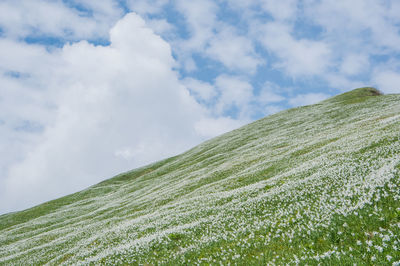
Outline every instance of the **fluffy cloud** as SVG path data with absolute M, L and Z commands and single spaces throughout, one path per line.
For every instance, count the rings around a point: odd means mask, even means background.
M 260 31 L 258 35 L 262 44 L 267 50 L 275 53 L 280 60 L 275 65 L 276 67 L 284 69 L 288 75 L 296 77 L 297 76 L 320 75 L 326 72 L 331 62 L 331 50 L 328 45 L 323 41 L 317 41 L 306 39 L 295 39 L 291 33 L 292 29 L 289 25 L 278 22 L 271 22 L 265 25 L 259 25 Z
M 231 27 L 226 27 L 211 39 L 205 53 L 212 58 L 223 63 L 227 67 L 230 69 L 237 70 L 244 72 L 254 73 L 256 70 L 258 65 L 262 64 L 262 60 L 258 58 L 254 50 L 253 44 L 251 40 L 243 36 L 239 36 Z
M 250 83 L 240 77 L 221 75 L 216 79 L 215 84 L 220 94 L 216 108 L 217 113 L 221 115 L 232 113 L 237 117 L 243 119 L 249 117 L 249 104 L 253 98 L 253 88 Z
M 245 122 L 249 122 L 256 116 L 271 114 L 283 109 L 273 105 L 279 103 L 283 102 L 287 99 L 280 94 L 283 90 L 278 86 L 270 82 L 266 82 L 262 88 L 257 91 L 255 91 L 252 85 L 243 77 L 226 75 L 222 75 L 217 77 L 214 83 L 215 88 L 218 90 L 218 95 L 216 98 L 215 103 L 211 108 L 217 116 L 226 116 L 235 118 L 234 123 L 242 124 Z
M 210 84 L 196 79 L 191 78 L 187 78 L 183 80 L 183 83 L 195 97 L 201 101 L 209 102 L 210 101 L 217 96 L 217 93 L 214 87 Z
M 127 6 L 132 10 L 143 16 L 145 16 L 151 14 L 157 14 L 161 12 L 162 12 L 162 8 L 168 3 L 168 0 L 128 0 L 127 2 Z
M 308 16 L 325 29 L 329 35 L 335 35 L 340 37 L 333 41 L 339 42 L 346 46 L 354 44 L 361 44 L 354 47 L 361 49 L 366 49 L 363 47 L 378 49 L 387 48 L 399 51 L 400 43 L 400 37 L 398 33 L 398 24 L 400 21 L 400 16 L 394 10 L 399 10 L 399 4 L 395 1 L 389 1 L 385 2 L 372 0 L 365 1 L 361 0 L 348 1 L 344 0 L 327 0 L 323 1 L 310 1 L 305 5 L 305 9 Z
M 208 0 L 195 0 L 191 1 L 181 0 L 176 0 L 176 8 L 183 16 L 185 18 L 190 35 L 189 39 L 181 44 L 181 47 L 186 51 L 194 51 L 198 52 L 203 51 L 209 40 L 214 35 L 213 31 L 217 25 L 217 17 L 218 5 L 214 1 Z
M 369 67 L 369 60 L 367 56 L 366 55 L 358 54 L 360 55 L 354 54 L 350 54 L 344 58 L 342 63 L 340 67 L 340 71 L 346 75 L 356 75 L 365 72 Z
M 257 97 L 257 101 L 261 104 L 265 104 L 282 102 L 286 98 L 279 94 L 282 90 L 283 91 L 280 87 L 275 84 L 271 82 L 266 82 L 262 88 L 258 96 Z
M 262 0 L 261 3 L 261 7 L 277 20 L 292 20 L 296 19 L 296 15 L 297 7 L 298 0 L 282 0 L 278 1 L 270 0 Z
M 78 190 L 111 176 L 134 167 L 181 152 L 202 140 L 201 129 L 195 122 L 205 118 L 202 109 L 179 82 L 176 74 L 172 69 L 175 63 L 171 55 L 170 46 L 145 26 L 144 21 L 134 14 L 128 14 L 111 29 L 110 36 L 111 45 L 107 46 L 95 46 L 84 41 L 66 45 L 61 49 L 50 52 L 40 47 L 18 44 L 24 47 L 3 50 L 1 58 L 10 57 L 9 64 L 3 63 L 2 70 L 10 66 L 15 71 L 26 73 L 27 80 L 3 74 L 3 78 L 10 86 L 10 94 L 2 94 L 2 102 L 8 103 L 8 109 L 14 104 L 20 107 L 26 103 L 31 103 L 32 109 L 21 108 L 33 115 L 21 114 L 16 116 L 16 110 L 5 109 L 5 123 L 1 128 L 8 127 L 7 136 L 11 139 L 11 134 L 16 133 L 9 118 L 14 114 L 14 120 L 23 119 L 39 123 L 43 128 L 42 132 L 31 133 L 29 128 L 14 141 L 0 142 L 1 150 L 5 151 L 11 145 L 19 148 L 19 152 L 6 170 L 2 161 L 3 172 L 8 176 L 1 181 L 1 211 L 13 210 L 33 205 L 45 200 Z M 14 88 L 20 89 L 20 94 L 11 94 Z M 24 92 L 29 92 L 25 97 L 19 98 Z M 32 135 L 36 136 L 32 141 Z M 27 144 L 24 150 L 23 144 Z
M 94 6 L 93 1 L 79 0 L 81 1 L 33 1 L 29 0 L 15 1 L 6 0 L 0 2 L 0 27 L 5 35 L 12 38 L 19 38 L 45 36 L 55 37 L 70 40 L 106 38 L 108 33 L 109 27 L 117 21 L 122 15 L 122 10 L 114 1 L 110 0 L 102 1 Z M 90 14 L 83 11 L 78 12 L 75 8 L 77 5 L 81 8 L 90 10 Z M 68 7 L 66 3 L 69 3 Z

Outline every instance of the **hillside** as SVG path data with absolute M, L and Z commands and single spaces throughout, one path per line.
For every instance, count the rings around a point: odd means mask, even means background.
M 336 264 L 400 264 L 400 95 L 381 95 L 371 88 L 362 88 L 326 100 L 318 104 L 286 110 L 205 142 L 182 154 L 117 176 L 79 192 L 24 211 L 0 216 L 0 265 L 57 264 L 190 264 L 263 264 L 267 263 Z

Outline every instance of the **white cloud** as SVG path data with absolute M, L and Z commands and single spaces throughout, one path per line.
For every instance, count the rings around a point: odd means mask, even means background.
M 290 26 L 286 24 L 276 22 L 272 22 L 265 25 L 259 25 L 260 34 L 258 34 L 261 42 L 267 50 L 276 54 L 280 60 L 275 65 L 275 67 L 284 69 L 288 75 L 295 76 L 300 76 L 319 75 L 326 72 L 331 63 L 331 50 L 328 44 L 323 41 L 317 41 L 305 39 L 295 39 L 291 33 L 292 30 Z
M 193 71 L 197 70 L 197 66 L 196 62 L 193 58 L 193 54 L 203 54 L 206 47 L 213 36 L 218 23 L 217 16 L 218 6 L 214 1 L 208 0 L 195 0 L 191 1 L 181 0 L 176 0 L 174 3 L 175 8 L 183 17 L 185 21 L 184 29 L 188 32 L 189 36 L 182 38 L 183 37 L 178 38 L 173 41 L 174 51 L 182 68 L 188 71 Z
M 92 8 L 92 15 L 88 16 L 77 10 L 67 6 L 61 1 L 33 1 L 29 0 L 15 1 L 6 0 L 0 2 L 0 26 L 7 37 L 16 38 L 31 36 L 39 36 L 43 35 L 47 36 L 60 37 L 68 40 L 89 39 L 103 38 L 107 36 L 108 31 L 111 25 L 115 23 L 122 15 L 122 10 L 112 1 L 103 1 L 99 4 L 94 5 L 91 1 L 78 1 L 82 7 Z
M 174 29 L 174 26 L 171 24 L 165 19 L 146 19 L 146 24 L 157 34 L 163 36 L 168 35 L 172 33 Z
M 138 14 L 146 21 L 146 25 L 152 29 L 153 29 L 156 34 L 163 36 L 168 36 L 174 34 L 174 30 L 177 28 L 165 18 L 160 16 L 165 10 L 165 6 L 169 4 L 169 0 L 127 0 L 126 3 L 127 7 L 132 11 Z
M 230 70 L 246 72 L 250 74 L 254 74 L 258 66 L 265 62 L 255 51 L 253 40 L 249 39 L 245 34 L 239 34 L 234 27 L 227 23 L 224 23 L 217 15 L 220 10 L 218 5 L 214 1 L 204 0 L 189 1 L 177 0 L 175 3 L 175 7 L 185 19 L 187 23 L 185 25 L 189 33 L 189 37 L 174 41 L 176 47 L 175 51 L 183 67 L 188 71 L 193 71 L 197 69 L 196 63 L 192 58 L 193 54 L 197 54 L 211 59 L 220 62 Z
M 216 78 L 214 85 L 218 92 L 218 94 L 214 100 L 215 104 L 211 108 L 214 112 L 214 116 L 229 116 L 234 117 L 237 121 L 234 123 L 243 124 L 249 122 L 255 117 L 259 117 L 260 115 L 267 115 L 282 110 L 282 108 L 275 105 L 286 100 L 286 99 L 281 93 L 285 90 L 270 82 L 266 82 L 262 88 L 256 92 L 250 83 L 245 78 L 237 76 L 222 75 Z
M 259 59 L 255 52 L 252 40 L 249 39 L 243 36 L 240 36 L 234 32 L 234 29 L 226 25 L 218 34 L 214 35 L 209 44 L 205 52 L 208 55 L 213 59 L 221 62 L 227 67 L 234 70 L 244 71 L 250 73 L 254 73 L 259 65 L 263 62 Z
M 90 10 L 91 17 L 97 22 L 114 23 L 113 21 L 117 18 L 119 18 L 123 15 L 123 11 L 118 1 L 114 0 L 104 0 L 100 1 L 84 0 L 71 0 L 66 3 L 70 3 L 71 6 L 75 5 L 76 6 L 83 7 L 88 10 Z
M 334 88 L 339 91 L 342 92 L 348 91 L 355 88 L 364 87 L 366 86 L 365 83 L 359 80 L 347 76 L 340 73 L 331 72 L 329 73 L 324 73 L 323 78 L 327 81 L 330 86 L 330 87 Z
M 277 20 L 292 20 L 296 19 L 297 4 L 298 0 L 282 0 L 278 1 L 270 0 L 262 0 L 261 3 L 261 7 Z
M 362 73 L 368 69 L 369 67 L 369 60 L 367 56 L 366 55 L 358 54 L 351 54 L 347 56 L 346 56 L 343 61 L 340 67 L 340 71 L 346 75 L 356 75 Z
M 228 111 L 232 109 L 236 109 L 238 113 L 237 115 L 239 119 L 248 118 L 249 114 L 249 105 L 253 98 L 253 88 L 249 82 L 239 77 L 222 75 L 216 78 L 215 84 L 220 94 L 216 108 L 217 113 L 221 115 Z
M 317 103 L 330 97 L 330 95 L 322 93 L 309 93 L 305 94 L 301 94 L 297 95 L 294 97 L 289 99 L 288 103 L 292 106 L 294 107 L 299 106 L 309 105 Z
M 177 10 L 183 15 L 186 20 L 188 29 L 191 35 L 189 39 L 181 44 L 182 48 L 186 51 L 203 51 L 205 46 L 209 40 L 214 35 L 213 31 L 217 25 L 217 14 L 218 7 L 215 2 L 208 0 L 195 0 L 191 1 L 181 0 L 176 0 L 176 6 Z
M 399 9 L 398 5 L 395 1 L 355 0 L 351 1 L 341 0 L 327 0 L 323 1 L 308 1 L 305 6 L 306 14 L 325 29 L 330 36 L 334 35 L 338 38 L 331 41 L 339 42 L 346 46 L 355 41 L 356 49 L 365 49 L 364 46 L 376 49 L 389 48 L 398 51 L 400 46 L 400 38 L 396 24 L 400 21 L 400 16 L 390 11 L 393 9 Z M 366 38 L 370 38 L 368 44 L 363 40 Z
M 53 56 L 48 53 L 45 48 L 35 45 L 29 45 L 9 40 L 0 39 L 0 82 L 1 86 L 0 105 L 0 112 L 2 116 L 7 117 L 7 125 L 11 126 L 24 120 L 34 121 L 38 123 L 48 123 L 52 122 L 50 113 L 54 108 L 51 103 L 56 97 L 53 89 L 49 88 L 46 79 L 48 75 L 48 70 L 46 66 L 50 65 L 54 66 L 56 63 Z
M 226 0 L 225 2 L 231 7 L 237 10 L 244 12 L 249 11 L 247 10 L 253 7 L 254 7 L 257 1 L 255 0 L 241 1 L 243 0 Z
M 197 122 L 205 118 L 204 111 L 194 100 L 180 83 L 175 73 L 172 69 L 175 63 L 171 55 L 171 50 L 168 44 L 152 32 L 136 14 L 128 14 L 110 31 L 111 46 L 95 46 L 83 41 L 65 46 L 59 50 L 48 51 L 36 46 L 17 44 L 15 50 L 10 49 L 0 52 L 0 58 L 11 57 L 2 63 L 3 74 L 9 65 L 16 71 L 24 70 L 30 77 L 26 80 L 5 76 L 1 78 L 12 85 L 7 94 L 2 94 L 2 105 L 10 106 L 4 112 L 5 124 L 1 127 L 2 132 L 6 131 L 6 142 L 0 141 L 0 151 L 14 146 L 19 149 L 12 162 L 0 163 L 6 178 L 1 180 L 0 207 L 1 212 L 27 207 L 49 199 L 81 189 L 113 175 L 152 161 L 164 158 L 181 152 L 199 142 L 203 137 L 199 135 Z M 39 133 L 21 132 L 17 136 L 10 126 L 9 118 L 35 120 L 35 113 L 45 130 Z M 27 102 L 29 107 L 23 109 L 34 113 L 27 116 L 23 112 L 17 115 L 12 106 L 22 107 Z M 14 87 L 19 90 L 17 94 L 11 91 Z M 18 52 L 26 51 L 23 56 L 19 56 Z M 26 97 L 18 98 L 26 92 Z
M 400 43 L 400 36 L 398 28 L 400 17 L 394 10 L 400 10 L 400 5 L 395 1 L 384 2 L 371 0 L 366 1 L 360 0 L 352 1 L 338 0 L 315 1 L 313 0 L 305 1 L 299 6 L 296 1 L 280 1 L 278 5 L 275 1 L 264 0 L 261 5 L 273 18 L 273 22 L 266 22 L 260 19 L 249 18 L 252 24 L 252 36 L 260 41 L 266 50 L 276 56 L 279 60 L 272 66 L 294 78 L 303 78 L 312 76 L 327 81 L 330 86 L 343 90 L 348 90 L 357 86 L 365 86 L 368 81 L 364 78 L 370 74 L 374 55 L 388 55 L 392 56 L 399 51 Z M 303 25 L 310 28 L 303 32 Z M 303 37 L 304 33 L 310 37 Z M 287 7 L 282 9 L 281 5 Z
M 127 6 L 132 10 L 143 16 L 145 16 L 151 14 L 156 14 L 162 12 L 163 7 L 168 3 L 168 0 L 127 0 Z
M 373 77 L 373 81 L 376 85 L 378 89 L 384 93 L 400 93 L 400 72 L 398 72 L 390 70 L 386 70 L 382 71 L 379 71 L 375 73 Z
M 266 82 L 262 88 L 258 96 L 257 97 L 257 101 L 261 104 L 277 103 L 282 101 L 286 98 L 279 94 L 280 93 L 282 89 L 275 84 L 274 84 L 270 82 Z
M 37 63 L 38 58 L 42 58 L 41 62 L 51 63 L 52 57 L 48 53 L 44 47 L 37 45 L 30 45 L 12 40 L 0 38 L 0 69 L 3 70 L 17 71 L 23 73 L 35 70 L 35 73 L 40 70 L 33 68 Z
M 208 102 L 209 101 L 215 97 L 216 97 L 217 93 L 215 88 L 210 84 L 206 82 L 191 78 L 187 78 L 183 80 L 183 84 L 193 93 L 195 97 L 200 99 L 200 100 Z

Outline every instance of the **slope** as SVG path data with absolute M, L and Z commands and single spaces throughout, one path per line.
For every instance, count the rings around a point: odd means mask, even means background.
M 82 191 L 24 211 L 0 216 L 0 264 L 161 264 L 214 264 L 307 263 L 376 264 L 400 261 L 400 173 L 400 95 L 381 95 L 373 88 L 362 88 L 329 99 L 318 104 L 291 109 L 270 116 L 208 141 L 180 155 L 120 175 Z

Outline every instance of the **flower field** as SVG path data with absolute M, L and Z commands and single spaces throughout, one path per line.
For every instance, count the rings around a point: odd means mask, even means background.
M 23 211 L 0 216 L 0 265 L 65 264 L 199 265 L 330 264 L 365 264 L 400 265 L 400 95 L 377 95 L 372 88 L 362 88 L 329 99 L 318 104 L 290 109 L 254 122 L 248 125 L 205 142 L 182 154 L 117 176 L 77 193 Z

